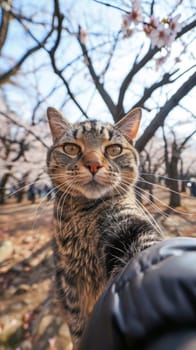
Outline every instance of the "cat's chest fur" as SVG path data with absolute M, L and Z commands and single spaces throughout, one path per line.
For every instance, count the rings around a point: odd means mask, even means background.
M 118 234 L 118 230 L 122 231 L 125 224 L 127 224 L 126 216 L 135 215 L 135 211 L 138 211 L 135 206 L 134 201 L 131 205 L 131 198 L 133 194 L 123 200 L 123 204 L 117 200 L 105 200 L 86 202 L 85 204 L 69 202 L 65 203 L 63 209 L 61 207 L 62 219 L 59 221 L 58 212 L 59 205 L 57 201 L 55 206 L 54 215 L 56 218 L 56 231 L 55 238 L 57 243 L 59 256 L 67 274 L 75 285 L 86 289 L 89 284 L 92 291 L 99 289 L 102 284 L 105 284 L 106 277 L 106 247 L 107 236 Z
M 95 302 L 103 290 L 107 279 L 105 266 L 104 245 L 103 238 L 102 240 L 101 224 L 105 219 L 105 213 L 108 208 L 100 208 L 99 204 L 95 202 L 82 207 L 76 204 L 65 203 L 63 211 L 62 220 L 59 220 L 58 215 L 58 203 L 56 203 L 54 212 L 56 219 L 56 230 L 55 239 L 57 248 L 55 252 L 57 264 L 64 272 L 64 278 L 79 292 L 81 308 L 83 308 L 85 313 L 90 313 Z

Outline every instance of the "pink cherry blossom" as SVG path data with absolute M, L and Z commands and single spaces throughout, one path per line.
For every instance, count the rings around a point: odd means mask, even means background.
M 141 9 L 133 8 L 130 14 L 130 21 L 135 23 L 136 24 L 142 21 L 143 19 L 142 13 Z
M 143 27 L 143 29 L 146 34 L 147 35 L 148 35 L 155 29 L 156 29 L 159 23 L 159 19 L 154 17 L 155 16 L 151 16 L 150 19 L 149 23 L 145 23 Z
M 134 8 L 141 9 L 141 4 L 140 0 L 131 0 L 132 7 Z
M 149 36 L 151 40 L 153 49 L 156 45 L 159 48 L 166 46 L 172 45 L 171 44 L 174 39 L 173 35 L 171 35 L 171 33 L 170 29 L 165 27 L 163 23 L 160 23 L 157 27 L 156 29 L 152 30 Z
M 161 21 L 153 16 L 150 19 L 149 23 L 145 23 L 143 27 L 143 29 L 146 34 L 150 38 L 152 43 L 152 47 L 153 47 L 157 46 L 158 48 L 170 46 L 175 39 L 176 38 L 176 34 L 180 31 L 182 27 L 180 23 L 178 21 L 180 17 L 180 15 L 178 15 L 173 18 L 167 19 L 162 19 Z
M 128 28 L 125 32 L 123 36 L 123 39 L 126 39 L 131 37 L 135 32 L 135 30 L 130 28 Z
M 131 21 L 130 20 L 130 16 L 128 15 L 124 15 L 123 17 L 122 24 L 122 28 L 123 30 L 127 30 L 129 28 Z
M 163 56 L 159 57 L 156 61 L 156 68 L 158 69 L 160 65 L 164 64 L 168 58 L 170 54 L 170 51 L 168 50 L 165 56 Z
M 133 0 L 131 1 L 132 5 L 132 8 L 129 14 L 127 14 L 123 16 L 122 29 L 127 30 L 129 27 L 131 23 L 137 24 L 143 21 L 142 8 L 140 3 L 141 2 L 137 0 Z
M 132 12 L 131 10 L 129 17 L 130 15 L 130 21 L 135 23 L 136 24 L 142 21 L 143 20 L 142 9 L 140 2 L 141 1 L 135 0 L 131 0 L 132 4 Z
M 177 33 L 181 31 L 182 26 L 178 21 L 181 16 L 180 14 L 178 15 L 176 15 L 173 19 L 172 17 L 169 21 L 169 27 L 172 32 Z

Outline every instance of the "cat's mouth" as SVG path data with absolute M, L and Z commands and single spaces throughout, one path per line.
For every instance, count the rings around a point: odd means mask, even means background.
M 85 184 L 85 186 L 88 190 L 92 191 L 97 190 L 101 190 L 101 188 L 106 187 L 109 187 L 105 185 L 105 186 L 101 183 L 99 182 L 94 178 L 93 178 Z
M 84 196 L 89 199 L 97 199 L 102 197 L 112 190 L 112 186 L 108 183 L 109 184 L 104 184 L 100 182 L 99 182 L 94 178 L 93 178 L 87 182 L 86 183 L 81 185 L 79 189 L 78 187 L 79 192 Z
M 96 186 L 94 187 L 99 186 L 102 185 L 94 178 L 93 178 L 85 185 L 90 186 Z

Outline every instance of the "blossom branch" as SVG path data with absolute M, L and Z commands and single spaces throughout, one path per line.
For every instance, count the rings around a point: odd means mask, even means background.
M 133 66 L 125 78 L 121 85 L 120 91 L 119 92 L 119 96 L 117 106 L 117 115 L 115 121 L 119 120 L 123 115 L 123 103 L 126 91 L 131 82 L 133 78 L 161 49 L 160 47 L 156 47 L 152 48 L 150 47 L 148 51 L 144 57 L 138 62 L 134 62 Z M 196 20 L 195 20 L 183 27 L 181 31 L 177 34 L 177 38 L 179 38 L 196 26 Z

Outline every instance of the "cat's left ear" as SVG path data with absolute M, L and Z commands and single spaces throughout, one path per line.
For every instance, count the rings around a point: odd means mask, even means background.
M 118 129 L 120 129 L 123 134 L 129 138 L 127 139 L 135 139 L 137 135 L 141 119 L 142 113 L 142 109 L 140 108 L 136 108 L 132 110 L 127 114 L 118 122 L 115 124 L 115 128 Z
M 52 107 L 48 107 L 47 111 L 47 115 L 53 139 L 54 142 L 58 139 L 60 138 L 67 128 L 70 128 L 70 124 L 68 122 L 65 118 L 63 118 L 62 114 L 54 108 Z

